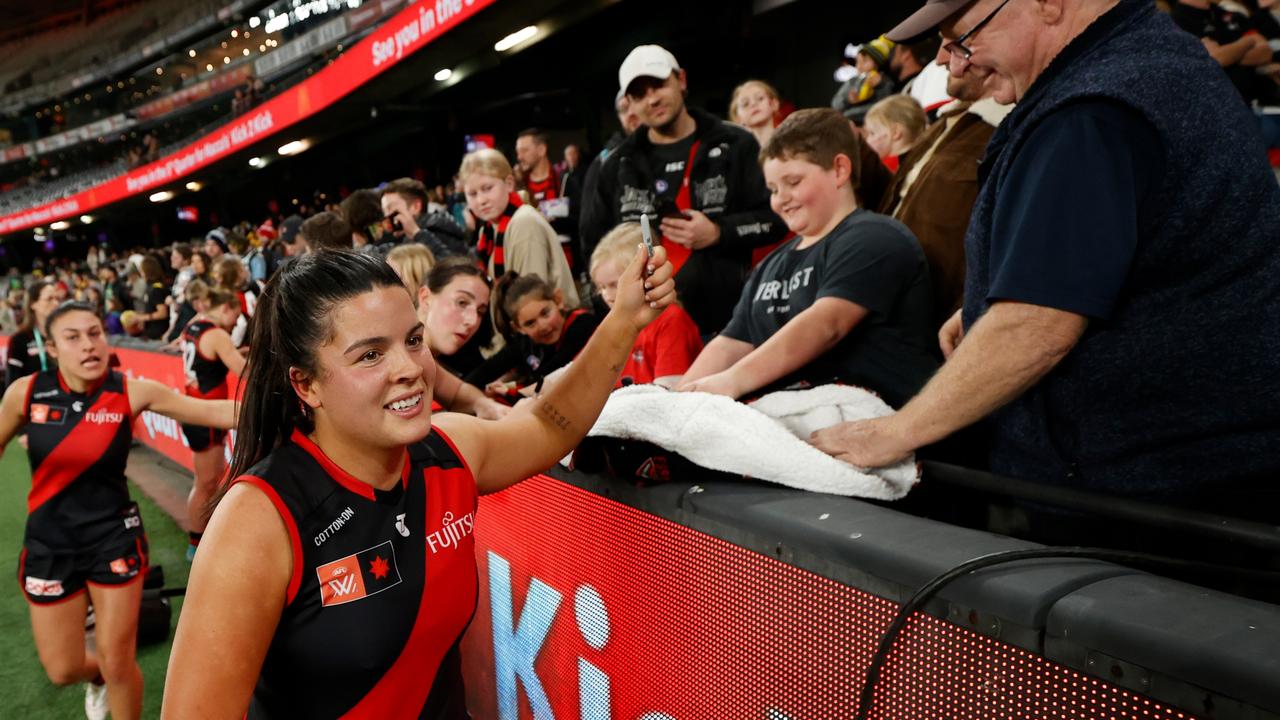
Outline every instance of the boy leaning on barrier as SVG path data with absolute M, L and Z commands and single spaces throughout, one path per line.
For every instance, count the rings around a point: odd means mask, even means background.
M 795 385 L 812 386 L 833 382 L 860 385 L 878 393 L 896 408 L 916 393 L 936 368 L 930 284 L 925 256 L 911 232 L 896 220 L 859 208 L 854 196 L 859 170 L 859 144 L 841 114 L 828 108 L 797 111 L 783 122 L 759 154 L 773 209 L 797 236 L 774 251 L 753 272 L 726 327 L 702 352 L 676 389 L 709 392 L 736 397 Z

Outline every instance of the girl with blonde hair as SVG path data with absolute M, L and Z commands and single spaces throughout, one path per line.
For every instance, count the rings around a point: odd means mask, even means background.
M 466 154 L 459 171 L 469 211 L 478 219 L 478 252 L 491 277 L 498 278 L 510 271 L 523 275 L 536 275 L 544 279 L 561 292 L 565 308 L 575 308 L 581 303 L 565 253 L 552 226 L 535 208 L 525 203 L 516 192 L 515 179 L 511 163 L 495 149 L 483 149 Z
M 773 134 L 780 105 L 780 98 L 777 90 L 768 83 L 761 80 L 752 79 L 740 84 L 733 92 L 729 110 L 729 121 L 742 126 L 751 132 L 762 148 Z

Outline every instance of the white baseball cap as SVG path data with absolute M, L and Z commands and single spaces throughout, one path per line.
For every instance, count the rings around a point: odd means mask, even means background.
M 657 45 L 643 45 L 635 48 L 630 52 L 621 65 L 619 71 L 619 79 L 620 91 L 624 93 L 630 84 L 639 77 L 653 77 L 664 81 L 675 71 L 681 69 L 675 57 L 667 50 Z

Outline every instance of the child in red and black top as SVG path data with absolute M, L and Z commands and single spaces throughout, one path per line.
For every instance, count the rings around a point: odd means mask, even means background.
M 697 325 L 680 304 L 672 304 L 639 334 L 621 374 L 617 386 L 654 383 L 671 388 L 688 369 L 701 351 L 703 346 Z M 590 268 L 592 281 L 607 306 L 612 307 L 615 301 L 619 279 L 643 242 L 640 227 L 637 223 L 623 223 L 605 235 L 592 254 Z
M 566 310 L 561 290 L 553 287 L 538 275 L 520 275 L 510 271 L 497 281 L 494 294 L 498 327 L 506 336 L 507 341 L 503 348 L 465 378 L 468 383 L 485 388 L 487 394 L 497 397 L 508 397 L 517 389 L 529 396 L 547 375 L 571 362 L 586 344 L 600 321 L 586 310 Z

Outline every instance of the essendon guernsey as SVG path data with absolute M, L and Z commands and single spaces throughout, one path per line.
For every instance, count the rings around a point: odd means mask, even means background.
M 247 718 L 467 718 L 457 646 L 475 610 L 478 589 L 472 532 L 477 501 L 475 480 L 446 437 L 434 430 L 427 439 L 409 448 L 402 483 L 389 491 L 376 490 L 345 473 L 301 432 L 238 481 L 252 483 L 272 499 L 290 531 L 295 561 L 286 604 L 255 689 Z
M 32 488 L 28 498 L 27 538 L 49 548 L 82 548 L 118 531 L 119 519 L 131 506 L 124 472 L 132 437 L 132 415 L 124 379 L 118 372 L 110 371 L 99 384 L 82 394 L 71 391 L 55 369 L 34 374 L 27 399 L 29 455 L 32 474 Z
M 199 343 L 203 334 L 216 328 L 216 324 L 209 320 L 198 319 L 190 322 L 183 331 L 181 338 L 181 344 L 187 388 L 187 394 L 195 397 L 223 399 L 228 397 L 226 382 L 228 368 L 218 357 L 208 358 L 199 352 Z

